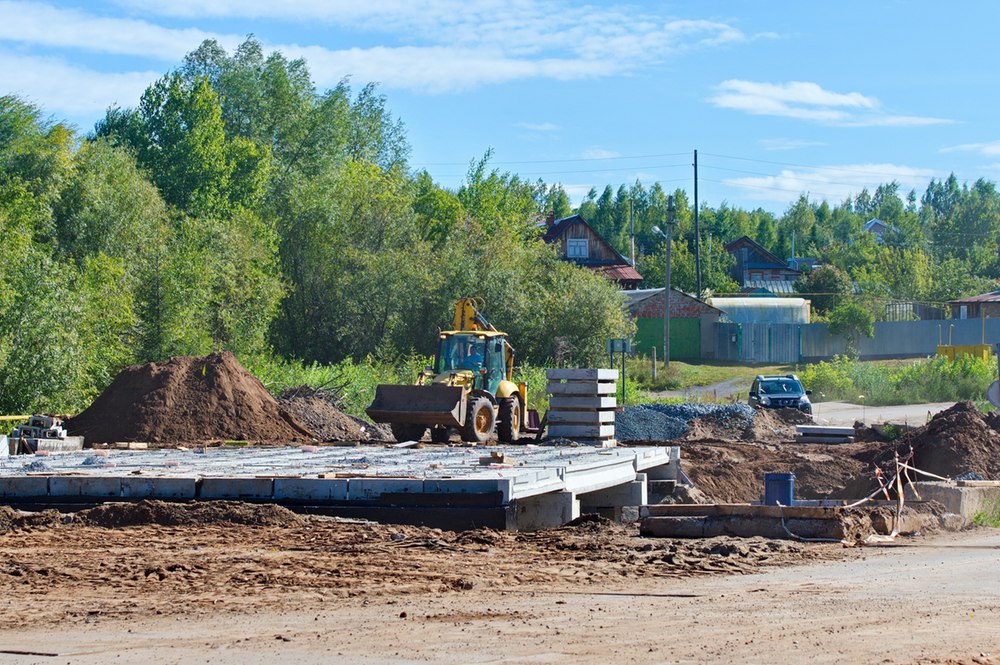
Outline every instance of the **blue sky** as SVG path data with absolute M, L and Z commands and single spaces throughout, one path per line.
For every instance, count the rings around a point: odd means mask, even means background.
M 0 94 L 16 93 L 41 105 L 52 116 L 88 131 L 109 105 L 134 106 L 146 85 L 173 68 L 206 37 L 231 49 L 252 33 L 270 49 L 307 60 L 318 87 L 327 89 L 348 75 L 356 87 L 376 80 L 392 112 L 405 123 L 415 169 L 426 167 L 441 185 L 457 187 L 472 161 L 493 149 L 493 166 L 529 178 L 562 183 L 576 202 L 592 186 L 639 182 L 692 191 L 692 150 L 699 150 L 699 200 L 783 212 L 803 192 L 832 203 L 892 179 L 921 195 L 929 180 L 955 173 L 961 181 L 1000 178 L 996 28 L 1000 21 L 1000 4 L 986 0 L 954 3 L 889 0 L 821 2 L 604 2 L 464 0 L 64 0 L 42 1 L 0 0 Z

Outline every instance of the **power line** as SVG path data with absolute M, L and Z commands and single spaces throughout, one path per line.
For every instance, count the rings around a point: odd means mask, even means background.
M 490 164 L 499 165 L 534 164 L 569 163 L 621 160 L 657 158 L 686 156 L 689 153 L 683 152 L 676 153 L 667 153 L 640 155 L 614 156 L 582 158 L 573 158 L 549 160 L 491 161 L 487 162 Z M 468 165 L 470 162 L 440 162 L 436 163 L 425 163 L 414 168 L 428 166 L 459 166 Z

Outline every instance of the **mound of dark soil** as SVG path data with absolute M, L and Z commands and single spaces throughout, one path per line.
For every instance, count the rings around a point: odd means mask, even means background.
M 337 406 L 335 397 L 326 391 L 312 389 L 306 385 L 283 392 L 279 400 L 281 407 L 322 441 L 385 441 L 392 440 L 391 432 L 384 426 L 370 423 L 345 413 Z
M 41 527 L 45 528 L 57 525 L 62 522 L 62 516 L 57 510 L 47 510 L 35 513 L 23 513 L 7 506 L 0 506 L 0 534 L 21 529 L 29 529 L 35 527 Z
M 309 431 L 283 410 L 258 379 L 251 375 L 230 352 L 219 352 L 203 357 L 190 356 L 176 357 L 167 361 L 130 366 L 123 370 L 91 406 L 66 424 L 71 434 L 84 436 L 88 443 L 125 441 L 170 442 L 197 442 L 215 440 L 242 440 L 256 442 L 286 442 L 315 438 Z
M 250 504 L 238 502 L 217 501 L 187 504 L 171 503 L 159 501 L 143 501 L 136 503 L 106 503 L 78 513 L 77 519 L 85 525 L 112 528 L 146 525 L 175 526 L 196 526 L 222 523 L 269 527 L 290 527 L 304 525 L 304 518 L 286 508 L 271 504 Z
M 897 442 L 901 456 L 905 456 L 912 445 L 914 453 L 914 466 L 922 470 L 946 477 L 954 477 L 967 472 L 974 472 L 987 479 L 1000 478 L 1000 414 L 982 414 L 971 402 L 965 401 L 957 404 L 933 417 L 929 423 L 902 436 Z M 887 464 L 893 460 L 890 452 L 876 461 Z

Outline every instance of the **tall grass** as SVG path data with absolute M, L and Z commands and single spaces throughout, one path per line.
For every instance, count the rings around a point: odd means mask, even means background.
M 984 361 L 965 354 L 953 361 L 941 356 L 925 359 L 906 366 L 891 366 L 853 361 L 843 357 L 805 367 L 799 375 L 805 386 L 813 391 L 813 401 L 841 400 L 872 405 L 885 405 L 984 399 L 987 388 L 995 378 L 996 368 L 995 361 Z

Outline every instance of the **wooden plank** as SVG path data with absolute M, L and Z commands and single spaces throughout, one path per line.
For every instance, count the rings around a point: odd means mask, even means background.
M 559 424 L 566 423 L 596 425 L 611 423 L 615 423 L 615 411 L 609 410 L 604 411 L 596 410 L 585 411 L 569 410 L 550 411 L 548 420 L 550 424 Z
M 546 389 L 549 394 L 558 395 L 566 394 L 569 395 L 613 395 L 617 392 L 617 387 L 615 383 L 607 383 L 582 381 L 580 382 L 568 382 L 564 383 L 552 382 L 547 383 Z
M 613 437 L 615 433 L 615 429 L 614 425 L 602 425 L 598 426 L 586 425 L 555 425 L 550 422 L 548 428 L 550 437 L 561 437 L 565 438 L 584 437 Z
M 619 375 L 619 371 L 615 369 L 597 369 L 575 368 L 549 368 L 545 370 L 547 378 L 551 380 L 598 380 L 605 381 L 609 380 L 614 381 L 618 379 Z
M 549 411 L 563 410 L 600 409 L 613 409 L 617 408 L 616 396 L 584 396 L 562 395 L 553 395 L 549 401 Z

